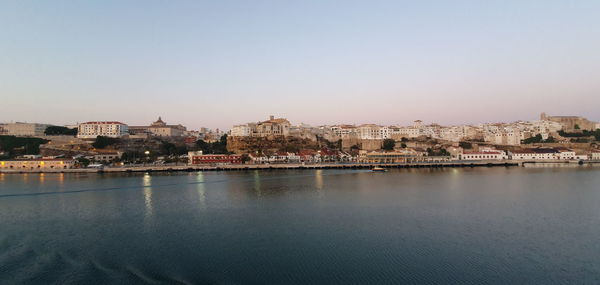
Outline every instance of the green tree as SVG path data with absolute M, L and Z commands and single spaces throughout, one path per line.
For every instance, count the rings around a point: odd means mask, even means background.
M 389 151 L 393 150 L 395 146 L 395 140 L 391 139 L 386 139 L 383 141 L 383 145 L 382 148 Z
M 577 124 L 575 124 L 574 127 L 574 129 L 579 130 L 580 128 L 581 127 Z
M 537 134 L 539 135 L 522 140 L 523 145 L 524 144 L 539 143 L 543 141 L 541 134 Z
M 244 164 L 251 160 L 251 157 L 247 154 L 242 154 L 242 155 L 241 159 Z
M 119 142 L 119 139 L 115 138 L 108 137 L 102 136 L 98 136 L 93 144 L 91 145 L 95 148 L 99 149 L 103 149 L 111 145 L 113 145 Z
M 401 143 L 401 147 L 403 148 L 407 148 L 407 144 L 403 143 Z
M 461 141 L 460 143 L 459 141 L 459 147 L 460 147 L 464 149 L 472 149 L 472 144 L 469 142 L 465 142 Z
M 203 140 L 198 140 L 196 143 L 196 148 L 206 154 L 228 154 L 227 147 L 227 137 L 225 134 L 219 141 L 210 143 L 206 142 Z
M 19 155 L 39 154 L 40 150 L 40 145 L 45 144 L 49 141 L 44 139 L 38 138 L 30 138 L 11 136 L 0 136 L 0 151 L 6 152 L 5 156 L 12 157 Z
M 78 128 L 69 128 L 61 126 L 51 126 L 47 127 L 44 133 L 46 135 L 66 135 L 73 136 L 77 135 L 78 130 L 76 129 Z

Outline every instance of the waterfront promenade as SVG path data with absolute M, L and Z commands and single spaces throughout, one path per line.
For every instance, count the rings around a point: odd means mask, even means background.
M 374 167 L 395 168 L 425 168 L 448 167 L 482 167 L 505 166 L 519 166 L 519 162 L 508 161 L 456 161 L 434 162 L 404 163 L 373 164 L 371 163 L 329 163 L 307 164 L 240 164 L 218 165 L 143 165 L 114 167 L 94 168 L 60 169 L 44 169 L 22 170 L 17 169 L 13 170 L 0 170 L 3 173 L 93 173 L 102 172 L 106 173 L 141 172 L 160 172 L 183 171 L 218 171 L 241 170 L 262 170 L 285 169 L 370 169 Z
M 143 165 L 114 167 L 92 168 L 58 169 L 36 169 L 30 170 L 8 169 L 0 170 L 0 173 L 113 173 L 146 172 L 209 171 L 229 171 L 252 170 L 302 169 L 370 169 L 375 167 L 392 168 L 440 168 L 445 167 L 449 168 L 472 167 L 501 167 L 522 166 L 526 164 L 596 164 L 600 163 L 598 160 L 579 161 L 574 160 L 570 161 L 561 160 L 543 161 L 524 160 L 522 161 L 510 160 L 484 160 L 480 161 L 455 161 L 433 162 L 403 163 L 389 163 L 385 164 L 365 163 L 327 163 L 305 164 L 289 163 L 291 164 L 241 164 L 219 165 L 189 165 L 185 164 L 177 165 Z

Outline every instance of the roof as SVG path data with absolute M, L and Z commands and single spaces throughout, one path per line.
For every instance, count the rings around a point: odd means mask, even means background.
M 490 154 L 503 154 L 503 152 L 499 151 L 481 151 L 479 152 L 465 152 L 462 154 L 479 154 L 483 155 Z
M 117 124 L 124 125 L 126 124 L 116 121 L 92 121 L 83 123 L 81 124 Z
M 549 153 L 558 153 L 559 151 L 555 149 L 545 148 L 536 148 L 534 149 L 530 149 L 514 150 L 513 153 L 536 153 L 540 154 Z

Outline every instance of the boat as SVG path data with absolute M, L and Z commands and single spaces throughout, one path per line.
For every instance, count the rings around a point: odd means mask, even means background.
M 371 169 L 371 171 L 376 172 L 384 172 L 388 171 L 384 168 L 379 167 L 375 167 Z

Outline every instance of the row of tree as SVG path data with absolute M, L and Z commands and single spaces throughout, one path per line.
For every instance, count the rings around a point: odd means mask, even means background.
M 44 139 L 39 138 L 19 137 L 14 136 L 0 135 L 0 151 L 5 152 L 4 156 L 10 158 L 20 155 L 36 155 L 40 153 L 40 145 L 44 144 L 49 141 Z

